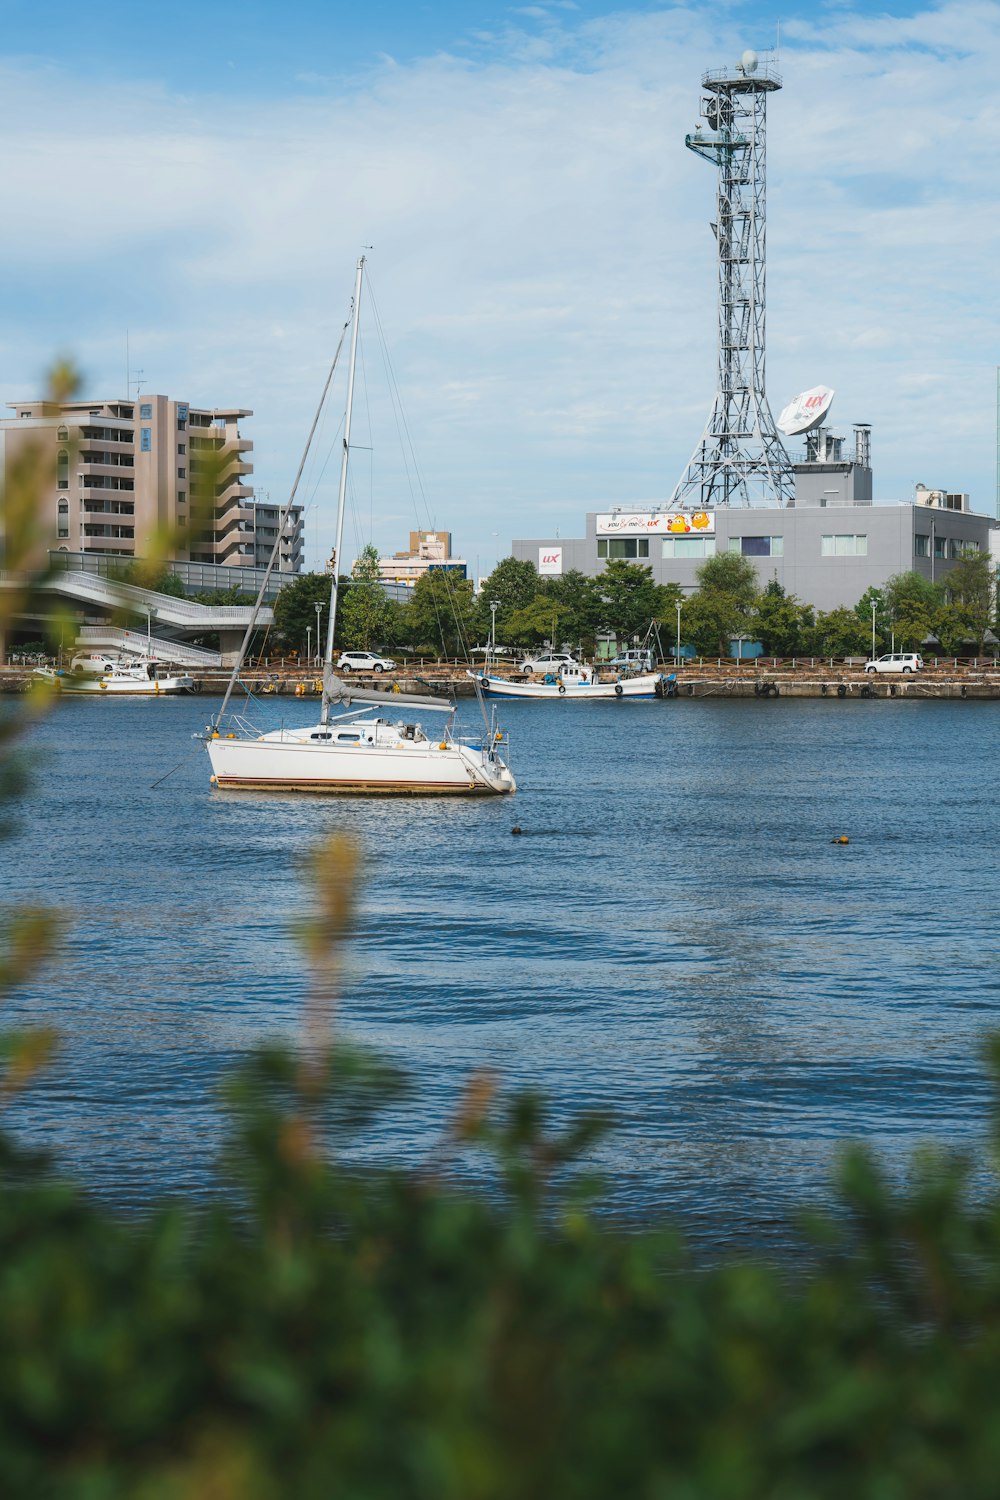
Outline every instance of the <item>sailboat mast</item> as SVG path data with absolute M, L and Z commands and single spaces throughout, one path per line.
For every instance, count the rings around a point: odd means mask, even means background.
M 325 668 L 332 668 L 342 549 L 355 377 L 361 293 L 365 256 L 358 260 L 355 287 L 342 456 L 340 473 L 336 530 L 326 644 L 324 659 Z M 327 674 L 324 670 L 324 692 L 322 710 L 322 722 L 327 722 L 329 707 L 326 691 Z

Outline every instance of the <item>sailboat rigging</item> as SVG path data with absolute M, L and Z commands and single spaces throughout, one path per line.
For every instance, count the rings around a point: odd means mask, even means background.
M 478 684 L 477 691 L 485 732 L 473 738 L 454 734 L 455 704 L 449 700 L 355 687 L 335 675 L 333 661 L 349 459 L 360 310 L 365 257 L 358 260 L 350 323 L 351 339 L 338 499 L 335 547 L 325 648 L 319 724 L 254 733 L 242 725 L 223 733 L 222 721 L 252 633 L 253 619 L 245 637 L 220 712 L 208 730 L 207 743 L 214 785 L 224 788 L 324 793 L 494 795 L 515 792 L 517 783 L 500 753 L 507 741 L 487 712 Z M 378 708 L 396 711 L 413 709 L 449 715 L 443 732 L 428 738 L 420 723 L 382 717 Z M 305 464 L 305 454 L 277 533 L 279 540 Z M 277 553 L 278 541 L 258 596 L 258 609 Z M 321 412 L 343 342 L 346 325 L 320 405 Z M 333 706 L 357 704 L 366 706 L 331 716 Z M 319 418 L 318 410 L 306 446 L 306 455 Z

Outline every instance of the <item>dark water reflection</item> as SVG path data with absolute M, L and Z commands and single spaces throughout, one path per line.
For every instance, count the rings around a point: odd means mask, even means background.
M 368 868 L 343 1015 L 349 1033 L 403 1060 L 420 1081 L 414 1100 L 363 1143 L 365 1156 L 415 1159 L 431 1148 L 469 1070 L 490 1066 L 511 1084 L 541 1085 L 564 1117 L 590 1106 L 613 1109 L 618 1127 L 597 1154 L 613 1212 L 644 1217 L 666 1208 L 696 1224 L 735 1224 L 762 1238 L 794 1202 L 823 1193 L 839 1140 L 869 1140 L 898 1170 L 923 1138 L 970 1146 L 983 1140 L 989 1096 L 977 1049 L 998 1020 L 998 920 L 992 889 L 999 821 L 990 782 L 1000 740 L 1000 705 L 961 703 L 781 701 L 511 706 L 507 712 L 521 792 L 512 803 L 322 801 L 212 793 L 206 759 L 189 738 L 211 710 L 206 700 L 61 704 L 34 737 L 35 780 L 16 839 L 2 848 L 4 900 L 35 896 L 65 910 L 71 942 L 12 1010 L 57 1024 L 64 1038 L 60 1063 L 15 1114 L 19 1129 L 55 1147 L 101 1193 L 122 1203 L 208 1186 L 220 1134 L 215 1089 L 221 1071 L 264 1036 L 297 1030 L 307 976 L 290 930 L 308 901 L 301 858 L 321 832 L 344 827 L 363 843 Z M 288 701 L 269 705 L 273 717 L 297 713 Z

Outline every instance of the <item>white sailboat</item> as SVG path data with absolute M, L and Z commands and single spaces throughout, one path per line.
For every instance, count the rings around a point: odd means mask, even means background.
M 458 795 L 474 796 L 508 794 L 517 790 L 514 777 L 500 754 L 507 741 L 488 717 L 480 697 L 485 733 L 473 738 L 454 734 L 455 705 L 447 700 L 357 688 L 334 675 L 333 658 L 339 583 L 337 565 L 332 573 L 320 717 L 317 723 L 256 733 L 238 719 L 227 733 L 220 727 L 252 632 L 252 620 L 219 715 L 210 728 L 207 743 L 214 784 L 220 788 L 335 794 Z M 341 559 L 346 497 L 360 305 L 365 258 L 358 261 L 352 310 L 350 356 L 334 558 Z M 448 715 L 443 731 L 429 736 L 414 717 L 398 717 L 400 709 Z M 305 461 L 305 454 L 288 505 L 292 504 Z M 348 711 L 331 717 L 331 709 L 340 703 Z M 263 597 L 267 574 L 257 601 Z

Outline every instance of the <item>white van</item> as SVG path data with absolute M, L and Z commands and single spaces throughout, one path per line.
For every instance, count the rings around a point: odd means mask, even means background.
M 610 668 L 625 670 L 635 672 L 648 672 L 653 670 L 655 663 L 653 652 L 647 649 L 629 649 L 620 653 L 605 664 Z
M 918 653 L 902 653 L 896 652 L 867 661 L 865 669 L 867 673 L 880 672 L 892 672 L 911 673 L 923 669 L 923 661 Z

